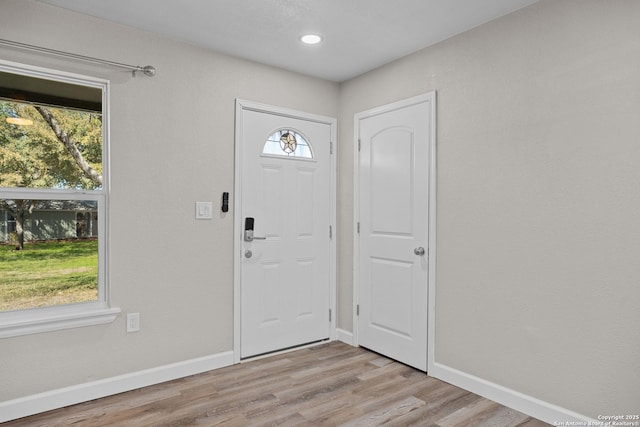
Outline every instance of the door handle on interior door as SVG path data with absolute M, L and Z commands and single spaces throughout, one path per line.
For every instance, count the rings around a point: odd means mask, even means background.
M 414 254 L 419 256 L 423 256 L 425 253 L 425 249 L 422 247 L 418 247 L 414 249 Z

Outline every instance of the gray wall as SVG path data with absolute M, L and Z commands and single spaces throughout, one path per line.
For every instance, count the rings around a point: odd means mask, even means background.
M 0 9 L 0 37 L 123 62 L 156 65 L 159 74 L 151 79 L 0 48 L 2 58 L 108 78 L 112 81 L 110 250 L 112 303 L 127 312 L 141 312 L 141 333 L 126 334 L 122 315 L 114 324 L 0 340 L 0 401 L 225 351 L 232 349 L 232 211 L 206 222 L 193 220 L 195 200 L 218 201 L 222 191 L 233 191 L 234 101 L 236 97 L 339 117 L 338 283 L 340 328 L 352 331 L 353 113 L 435 89 L 438 94 L 438 233 L 436 355 L 437 362 L 591 417 L 621 413 L 637 413 L 640 396 L 639 286 L 640 226 L 637 219 L 640 208 L 640 53 L 640 1 L 560 0 L 542 2 L 400 60 L 348 82 L 338 85 L 231 58 L 27 0 L 3 0 Z
M 352 331 L 352 229 L 353 113 L 432 90 L 437 90 L 438 157 L 437 162 L 437 237 L 436 362 L 588 416 L 638 412 L 640 408 L 640 318 L 638 309 L 640 296 L 640 2 L 620 0 L 544 1 L 349 81 L 341 85 L 339 162 L 340 194 L 339 327 Z
M 126 312 L 140 312 L 141 332 L 126 335 L 123 314 L 112 324 L 0 340 L 0 401 L 231 350 L 233 346 L 233 212 L 215 214 L 212 221 L 195 221 L 195 201 L 213 201 L 217 211 L 223 191 L 233 192 L 234 164 L 234 113 L 236 97 L 337 117 L 338 85 L 214 53 L 29 0 L 1 0 L 0 5 L 0 38 L 131 64 L 152 64 L 159 70 L 154 78 L 134 77 L 128 72 L 0 48 L 2 59 L 111 79 L 111 123 L 110 276 L 111 303 Z

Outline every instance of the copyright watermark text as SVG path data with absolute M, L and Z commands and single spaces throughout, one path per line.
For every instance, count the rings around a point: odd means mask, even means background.
M 621 415 L 618 414 L 614 415 L 598 415 L 597 420 L 587 421 L 561 421 L 553 422 L 553 426 L 559 427 L 580 426 L 584 426 L 588 427 L 593 426 L 598 426 L 611 427 L 615 426 L 626 427 L 640 427 L 640 414 L 628 415 Z

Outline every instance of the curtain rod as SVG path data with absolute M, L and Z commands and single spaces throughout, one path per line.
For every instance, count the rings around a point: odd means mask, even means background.
M 61 51 L 23 43 L 2 39 L 0 39 L 0 45 L 2 45 L 24 49 L 63 57 L 71 58 L 77 60 L 99 64 L 129 69 L 132 71 L 134 77 L 138 71 L 149 77 L 153 77 L 156 72 L 156 68 L 150 65 L 142 66 L 137 66 L 111 61 Z

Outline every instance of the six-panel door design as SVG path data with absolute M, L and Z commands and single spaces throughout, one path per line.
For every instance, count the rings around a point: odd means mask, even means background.
M 331 126 L 325 123 L 249 109 L 242 109 L 240 140 L 242 144 L 241 199 L 242 236 L 238 236 L 241 240 L 241 357 L 245 358 L 330 338 L 330 234 L 331 204 L 330 154 Z

